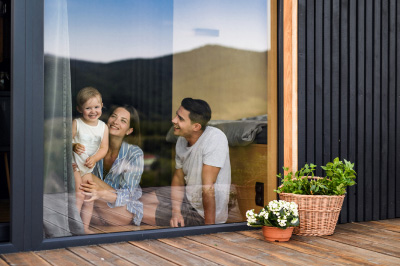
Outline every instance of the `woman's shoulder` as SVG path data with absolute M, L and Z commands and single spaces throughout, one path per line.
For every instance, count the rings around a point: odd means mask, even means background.
M 124 150 L 126 155 L 131 156 L 143 156 L 143 152 L 141 148 L 139 146 L 127 143 L 128 142 L 123 142 L 121 148 Z

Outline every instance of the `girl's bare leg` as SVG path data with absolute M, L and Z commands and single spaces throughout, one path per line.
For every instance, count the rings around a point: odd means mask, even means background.
M 81 214 L 82 221 L 84 225 L 84 229 L 86 234 L 91 234 L 95 233 L 93 231 L 89 229 L 90 223 L 93 213 L 93 209 L 94 203 L 92 202 L 87 202 L 83 201 L 82 207 Z M 82 183 L 87 183 L 92 180 L 92 174 L 91 173 L 84 175 L 82 178 Z M 84 195 L 84 199 L 89 199 L 89 197 L 85 196 Z
M 81 183 L 82 183 L 82 178 L 79 171 L 74 171 L 75 185 L 76 204 L 77 210 L 80 215 L 83 203 L 84 197 L 84 196 L 79 188 Z

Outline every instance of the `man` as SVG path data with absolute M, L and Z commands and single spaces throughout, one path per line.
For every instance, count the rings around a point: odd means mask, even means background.
M 172 120 L 175 136 L 179 136 L 176 145 L 175 171 L 172 180 L 171 189 L 161 188 L 155 191 L 156 197 L 143 196 L 144 214 L 143 222 L 148 224 L 167 225 L 168 220 L 171 227 L 201 225 L 227 222 L 228 214 L 228 207 L 231 178 L 231 174 L 228 142 L 224 132 L 214 127 L 206 126 L 211 117 L 211 110 L 207 102 L 199 99 L 185 98 L 176 112 L 176 116 Z M 164 199 L 169 198 L 169 191 L 171 202 Z
M 218 129 L 206 125 L 211 117 L 211 110 L 207 102 L 198 99 L 187 98 L 183 99 L 174 119 L 172 121 L 174 128 L 174 135 L 179 136 L 176 146 L 176 168 L 172 179 L 171 190 L 172 214 L 170 225 L 174 227 L 190 225 L 202 224 L 201 217 L 204 221 L 204 224 L 225 223 L 228 216 L 229 187 L 230 189 L 231 177 L 228 142 L 224 133 Z M 200 223 L 195 222 L 197 215 Z M 182 207 L 182 202 L 187 205 Z

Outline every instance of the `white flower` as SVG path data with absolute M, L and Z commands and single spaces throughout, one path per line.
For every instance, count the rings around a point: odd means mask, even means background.
M 288 222 L 286 220 L 282 220 L 278 219 L 278 221 L 279 225 L 283 227 L 286 226 L 286 222 Z
M 255 216 L 254 215 L 254 209 L 250 210 L 249 209 L 246 213 L 246 216 L 247 218 Z
M 269 202 L 269 204 L 258 213 L 254 213 L 254 209 L 246 211 L 247 225 L 250 226 L 263 225 L 267 224 L 275 226 L 284 228 L 293 224 L 298 223 L 298 207 L 296 203 L 292 202 L 288 202 L 281 200 L 274 200 Z M 292 219 L 290 224 L 288 222 L 288 218 Z M 271 219 L 271 215 L 274 217 Z
M 254 218 L 248 218 L 248 223 L 249 223 L 253 224 L 257 222 L 258 221 Z

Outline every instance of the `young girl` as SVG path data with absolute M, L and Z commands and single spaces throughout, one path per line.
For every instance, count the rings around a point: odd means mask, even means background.
M 101 94 L 98 90 L 92 87 L 85 87 L 78 92 L 77 99 L 77 109 L 80 114 L 81 112 L 81 118 L 74 119 L 72 125 L 72 131 L 74 158 L 77 169 L 74 171 L 76 194 L 77 207 L 82 219 L 86 233 L 94 233 L 89 228 L 90 223 L 93 211 L 93 202 L 85 202 L 85 196 L 80 188 L 82 183 L 87 183 L 92 180 L 92 172 L 96 162 L 104 158 L 108 149 L 108 128 L 105 123 L 99 120 L 102 113 L 102 108 L 103 106 Z

